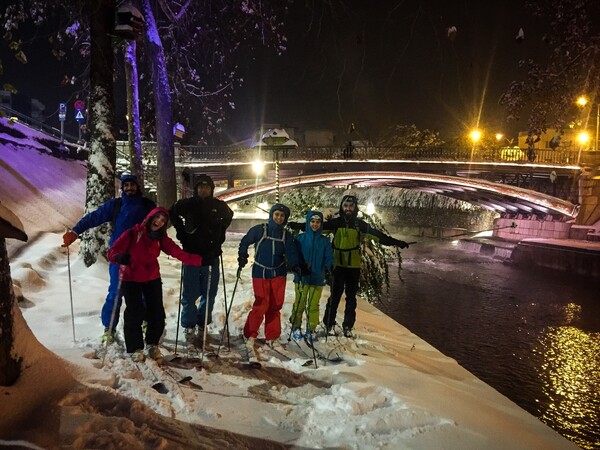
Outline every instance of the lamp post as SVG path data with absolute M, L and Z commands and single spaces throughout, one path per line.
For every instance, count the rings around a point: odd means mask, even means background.
M 475 152 L 476 145 L 480 140 L 482 136 L 482 132 L 478 129 L 474 129 L 470 131 L 469 136 L 469 137 L 472 142 L 471 157 L 471 161 L 473 160 L 473 156 Z
M 598 145 L 600 125 L 600 103 L 595 103 L 597 108 L 596 117 L 596 126 L 594 144 L 594 151 L 598 151 Z M 577 105 L 583 108 L 589 103 L 588 97 L 581 95 L 583 96 L 578 97 L 576 101 Z
M 285 129 L 270 129 L 262 134 L 260 141 L 256 146 L 266 150 L 272 150 L 274 154 L 276 193 L 276 202 L 279 203 L 280 197 L 280 151 L 281 149 L 285 153 L 288 149 L 292 149 L 298 146 L 297 142 L 291 139 Z
M 579 143 L 579 148 L 577 160 L 577 164 L 579 165 L 580 161 L 581 153 L 583 146 L 587 144 L 589 141 L 589 135 L 586 131 L 582 131 L 582 132 L 578 134 L 577 139 Z

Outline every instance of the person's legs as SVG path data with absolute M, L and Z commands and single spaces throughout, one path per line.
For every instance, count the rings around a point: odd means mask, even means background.
M 196 326 L 198 319 L 198 312 L 196 302 L 201 294 L 201 288 L 200 277 L 202 267 L 183 265 L 183 287 L 181 301 L 181 305 L 182 309 L 181 314 L 181 326 L 184 328 L 193 328 Z
M 261 278 L 253 278 L 252 280 L 255 299 L 253 306 L 247 317 L 244 327 L 244 337 L 249 338 L 256 338 L 260 327 L 264 319 L 264 316 L 269 306 L 269 298 L 268 298 L 270 286 L 269 280 Z
M 216 258 L 210 266 L 210 273 L 209 270 L 209 266 L 200 267 L 200 300 L 198 312 L 198 325 L 202 328 L 204 327 L 207 286 L 209 282 L 209 272 L 210 274 L 210 288 L 208 293 L 209 299 L 208 305 L 209 309 L 208 310 L 207 325 L 212 323 L 212 313 L 214 306 L 215 299 L 217 294 L 220 274 L 219 262 L 219 258 Z
M 308 310 L 308 317 L 307 326 L 311 332 L 315 331 L 318 325 L 319 321 L 319 315 L 320 311 L 319 304 L 323 286 L 308 286 L 306 297 L 308 304 L 307 306 Z
M 357 304 L 356 297 L 359 288 L 360 270 L 359 268 L 345 268 L 346 273 L 345 278 L 346 282 L 345 297 L 345 303 L 344 320 L 342 325 L 344 329 L 352 330 L 356 317 L 356 308 Z
M 329 329 L 335 324 L 336 315 L 340 300 L 345 288 L 345 275 L 344 268 L 339 267 L 335 267 L 333 271 L 333 278 L 331 290 L 331 295 L 327 302 L 326 308 L 323 320 L 324 325 Z
M 111 324 L 111 318 L 113 313 L 113 309 L 117 296 L 122 297 L 122 293 L 118 292 L 120 265 L 111 263 L 109 263 L 109 283 L 108 292 L 103 306 L 101 312 L 101 320 L 105 329 L 109 328 Z M 119 298 L 117 306 L 115 310 L 114 319 L 112 329 L 113 333 L 116 328 L 119 319 L 121 302 L 121 298 Z
M 145 307 L 142 298 L 142 284 L 133 282 L 122 282 L 122 290 L 125 300 L 126 306 L 124 312 L 124 334 L 127 353 L 132 353 L 137 350 L 143 350 L 144 346 L 143 334 L 141 326 L 145 316 Z
M 281 333 L 281 328 L 280 311 L 284 302 L 286 278 L 285 276 L 279 276 L 267 281 L 270 281 L 269 298 L 269 304 L 266 312 L 265 313 L 265 338 L 267 341 L 278 339 Z
M 165 313 L 163 303 L 162 281 L 160 278 L 143 284 L 143 292 L 146 303 L 146 308 L 147 312 L 146 317 L 148 324 L 145 340 L 147 345 L 158 345 L 165 327 Z
M 295 291 L 295 300 L 292 309 L 290 317 L 290 321 L 292 329 L 301 328 L 302 318 L 304 313 L 306 293 L 309 287 L 299 283 L 294 283 Z

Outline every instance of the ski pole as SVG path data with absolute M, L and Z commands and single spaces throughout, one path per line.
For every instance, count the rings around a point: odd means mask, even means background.
M 178 310 L 177 323 L 176 332 L 175 347 L 174 354 L 177 355 L 178 339 L 179 330 L 180 326 L 181 308 L 182 295 L 183 275 L 183 271 L 184 267 L 183 263 L 181 263 L 180 274 L 180 288 L 179 301 Z
M 303 288 L 301 280 L 299 280 L 297 290 L 298 288 L 298 299 L 294 303 L 297 307 L 293 311 L 292 317 L 290 317 L 291 325 L 290 330 L 287 341 L 290 342 L 291 340 L 292 333 L 297 316 L 298 312 L 299 309 L 300 311 L 300 304 L 302 301 L 303 292 Z
M 312 287 L 308 286 L 307 293 L 307 297 L 305 301 L 306 322 L 307 326 L 307 332 L 311 332 L 310 328 L 309 313 L 311 301 L 314 296 L 314 289 L 312 289 L 313 296 L 311 293 L 311 288 Z M 315 369 L 318 369 L 316 354 L 314 346 L 314 342 L 312 339 L 312 332 L 310 338 L 311 343 L 310 347 L 311 347 L 313 355 L 313 359 L 315 364 Z M 310 339 L 305 336 L 305 339 Z
M 226 293 L 225 274 L 222 254 L 221 252 L 220 258 L 221 270 L 223 285 L 223 291 L 224 307 L 226 315 L 227 317 L 229 313 L 228 310 Z M 230 335 L 228 322 L 226 321 L 225 325 L 227 334 L 228 349 L 230 350 L 231 349 L 230 344 Z
M 68 246 L 66 247 L 67 251 L 68 274 L 69 286 L 70 302 L 71 312 L 72 324 L 73 342 L 75 343 L 76 339 L 75 334 L 74 311 L 73 303 L 72 284 L 71 278 L 70 255 L 69 247 Z
M 205 309 L 204 320 L 203 333 L 202 352 L 200 360 L 200 366 L 202 364 L 206 348 L 206 344 L 207 330 L 209 310 L 210 298 L 212 270 L 212 265 L 208 265 L 207 283 L 207 287 L 205 300 L 204 305 Z
M 329 331 L 328 328 L 330 327 L 330 323 L 332 304 L 332 298 L 334 289 L 335 277 L 334 272 L 335 268 L 331 268 L 331 276 L 330 295 L 327 301 L 326 306 L 327 318 L 326 316 L 327 321 L 325 324 L 326 331 L 325 336 L 325 341 L 327 344 L 328 340 Z
M 238 267 L 238 269 L 236 275 L 236 279 L 233 290 L 230 302 L 229 307 L 226 312 L 225 321 L 225 323 L 228 323 L 229 314 L 231 310 L 235 294 L 240 277 L 242 269 L 242 267 Z M 220 349 L 222 345 L 226 328 L 224 325 L 220 341 L 216 354 L 217 358 L 219 355 Z
M 113 305 L 109 327 L 109 333 L 113 334 L 113 329 L 116 317 L 116 312 L 118 303 L 120 300 L 122 287 L 124 266 L 120 264 L 119 269 L 118 283 L 117 290 L 117 295 L 115 296 Z M 104 366 L 109 340 L 107 337 L 104 344 L 104 353 L 102 362 L 102 366 Z

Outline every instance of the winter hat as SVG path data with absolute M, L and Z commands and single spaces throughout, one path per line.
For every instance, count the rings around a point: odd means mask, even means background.
M 274 205 L 271 207 L 269 215 L 271 221 L 272 220 L 274 212 L 276 211 L 280 211 L 284 213 L 285 217 L 284 225 L 288 221 L 290 214 L 290 209 L 285 205 L 279 203 Z
M 215 186 L 214 182 L 210 176 L 205 174 L 201 174 L 196 177 L 196 182 L 194 188 L 194 195 L 197 196 L 197 190 L 199 186 L 207 185 L 210 186 L 211 190 L 211 195 L 213 194 Z
M 358 215 L 358 200 L 356 196 L 352 195 L 344 195 L 340 204 L 339 212 L 341 216 L 345 215 L 343 208 L 344 203 L 352 203 L 355 205 L 355 209 L 353 214 L 351 215 L 355 217 Z
M 136 176 L 132 174 L 123 174 L 121 177 L 121 189 L 123 189 L 124 183 L 127 182 L 131 182 L 135 183 L 138 188 L 139 191 L 140 187 Z

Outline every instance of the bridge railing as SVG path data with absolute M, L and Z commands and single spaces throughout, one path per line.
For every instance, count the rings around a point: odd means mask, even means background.
M 535 149 L 535 158 L 531 162 L 525 150 L 514 148 L 475 149 L 455 147 L 383 147 L 375 146 L 346 148 L 333 146 L 321 147 L 312 146 L 278 150 L 278 157 L 281 162 L 304 160 L 310 161 L 339 159 L 352 160 L 409 160 L 457 161 L 464 162 L 468 161 L 498 163 L 502 162 L 548 164 L 559 165 L 573 165 L 579 162 L 589 164 L 600 164 L 600 152 L 581 151 L 571 148 L 555 149 Z M 260 152 L 257 148 L 202 146 L 179 146 L 176 152 L 179 162 L 183 163 L 202 162 L 250 162 L 259 158 L 263 160 L 273 160 L 274 154 L 273 150 L 263 147 Z

